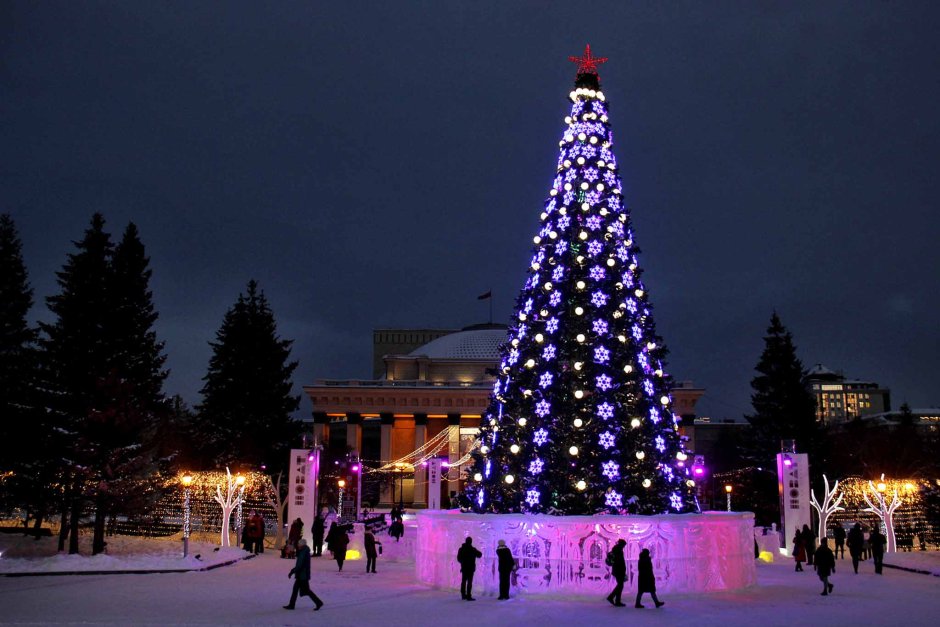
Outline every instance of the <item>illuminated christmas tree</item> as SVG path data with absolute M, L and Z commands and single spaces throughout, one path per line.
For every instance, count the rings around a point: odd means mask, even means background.
M 692 512 L 698 510 L 670 399 L 671 379 L 664 371 L 665 347 L 656 332 L 628 210 L 623 199 L 605 97 L 601 89 L 596 67 L 608 59 L 592 57 L 589 45 L 581 58 L 571 57 L 579 66 L 558 159 L 557 172 L 542 211 L 527 280 L 518 298 L 489 408 L 484 415 L 466 491 L 475 511 L 567 514 Z

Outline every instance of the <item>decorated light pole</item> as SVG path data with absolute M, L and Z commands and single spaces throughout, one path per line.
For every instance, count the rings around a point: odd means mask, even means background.
M 886 552 L 896 552 L 896 541 L 893 522 L 893 514 L 902 502 L 895 488 L 890 503 L 885 498 L 887 487 L 883 473 L 877 486 L 869 480 L 869 489 L 863 493 L 863 497 L 868 506 L 865 510 L 878 515 L 884 525 L 887 542 Z
M 236 478 L 236 484 L 238 487 L 238 495 L 236 515 L 236 542 L 240 544 L 241 540 L 243 523 L 243 497 L 246 479 L 245 476 L 240 473 Z
M 191 529 L 191 495 L 190 488 L 194 479 L 191 474 L 187 473 L 182 476 L 181 481 L 184 488 L 183 507 L 183 524 L 182 529 L 183 539 L 183 558 L 187 557 L 189 552 L 189 540 Z
M 731 497 L 733 486 L 729 484 L 724 486 L 726 494 L 727 511 L 729 512 L 732 511 L 731 506 Z

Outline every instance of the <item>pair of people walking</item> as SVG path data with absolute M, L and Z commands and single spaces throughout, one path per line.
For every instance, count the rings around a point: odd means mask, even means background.
M 622 601 L 622 594 L 626 577 L 626 563 L 624 552 L 626 541 L 620 538 L 608 554 L 607 563 L 611 568 L 611 573 L 616 582 L 616 586 L 608 596 L 607 601 L 616 607 L 623 607 L 627 606 Z M 656 593 L 655 579 L 650 551 L 644 548 L 640 554 L 637 567 L 638 571 L 638 581 L 637 594 L 634 607 L 641 610 L 645 607 L 641 602 L 643 594 L 649 593 L 655 604 L 656 609 L 662 607 L 665 603 L 659 600 Z

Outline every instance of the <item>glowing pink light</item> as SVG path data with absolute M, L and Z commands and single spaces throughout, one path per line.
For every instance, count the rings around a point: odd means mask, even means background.
M 353 472 L 357 472 L 359 469 L 359 465 L 357 464 L 352 466 L 352 470 Z
M 785 466 L 789 466 L 788 467 L 792 465 L 792 460 L 789 458 L 784 458 L 783 462 Z
M 443 463 L 442 461 L 442 467 L 449 467 L 449 462 L 444 461 Z
M 314 456 L 311 454 L 309 455 L 308 456 L 308 461 L 312 461 L 314 460 Z
M 704 474 L 704 469 L 700 467 L 698 467 L 694 469 L 694 473 L 698 475 L 700 475 Z

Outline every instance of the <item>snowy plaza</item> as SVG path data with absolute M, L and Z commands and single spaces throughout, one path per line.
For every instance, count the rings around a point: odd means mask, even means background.
M 870 560 L 861 564 L 859 575 L 853 575 L 850 560 L 838 560 L 833 596 L 819 596 L 819 581 L 811 569 L 795 574 L 791 560 L 783 558 L 772 564 L 757 562 L 757 585 L 733 592 L 661 595 L 666 604 L 662 609 L 611 608 L 601 594 L 594 597 L 515 596 L 506 602 L 496 601 L 494 591 L 480 589 L 475 603 L 467 605 L 454 590 L 439 590 L 417 583 L 413 561 L 389 562 L 379 558 L 377 574 L 365 574 L 363 560 L 348 561 L 341 574 L 327 555 L 313 559 L 311 586 L 326 605 L 314 614 L 312 602 L 302 598 L 293 612 L 282 609 L 289 596 L 292 582 L 286 576 L 293 562 L 281 559 L 271 549 L 254 558 L 205 572 L 146 574 L 0 577 L 0 621 L 4 624 L 172 625 L 354 625 L 415 626 L 542 625 L 593 624 L 733 626 L 737 625 L 786 626 L 797 624 L 855 625 L 935 625 L 940 611 L 940 577 L 886 568 L 883 576 L 874 575 Z M 940 552 L 889 555 L 886 561 L 940 573 Z

